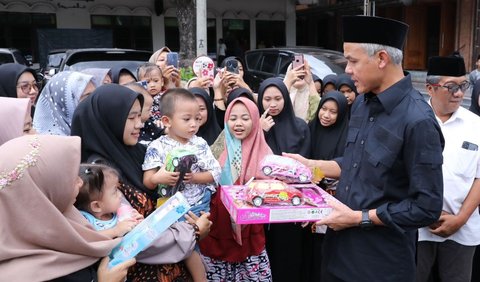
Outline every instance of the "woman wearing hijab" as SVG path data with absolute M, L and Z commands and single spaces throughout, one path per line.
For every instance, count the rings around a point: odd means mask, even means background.
M 329 74 L 324 77 L 323 82 L 322 92 L 321 96 L 323 97 L 323 95 L 324 95 L 330 91 L 338 89 L 337 88 L 337 75 L 335 74 Z
M 315 86 L 308 62 L 305 59 L 305 65 L 299 68 L 293 69 L 291 65 L 289 66 L 285 77 L 284 82 L 289 92 L 290 98 L 292 102 L 295 115 L 307 122 L 307 123 L 315 118 L 315 112 L 318 107 L 320 99 Z
M 32 126 L 32 119 L 30 115 L 30 100 L 25 98 L 20 98 L 0 97 L 0 145 L 10 140 L 25 134 L 35 134 L 35 131 Z
M 82 137 L 82 162 L 107 164 L 117 169 L 120 175 L 120 189 L 130 204 L 141 214 L 146 217 L 154 211 L 156 204 L 157 194 L 143 185 L 143 172 L 141 168 L 146 150 L 145 146 L 138 143 L 138 137 L 142 124 L 140 119 L 143 102 L 143 96 L 125 87 L 114 84 L 108 84 L 98 88 L 78 106 L 75 112 L 72 124 L 72 134 Z M 191 224 L 184 222 L 173 225 L 162 234 L 162 240 L 156 242 L 155 247 L 150 247 L 145 251 L 137 256 L 138 263 L 130 270 L 128 277 L 134 281 L 143 277 L 147 281 L 172 281 L 176 279 L 183 279 L 188 281 L 189 276 L 183 264 L 165 264 L 181 261 L 190 254 L 195 245 L 195 232 Z M 202 216 L 195 221 L 201 232 L 208 228 L 204 223 L 206 217 Z
M 0 96 L 4 97 L 21 98 L 28 98 L 31 100 L 32 110 L 32 118 L 33 114 L 35 105 L 39 91 L 40 86 L 36 80 L 36 74 L 34 70 L 30 68 L 20 64 L 14 63 L 8 63 L 6 64 L 0 65 Z
M 107 84 L 112 83 L 111 70 L 107 68 L 88 68 L 80 71 L 82 73 L 93 76 L 92 81 L 92 82 L 96 88 L 104 84 Z
M 275 155 L 280 155 L 284 152 L 294 152 L 304 156 L 308 156 L 310 151 L 310 133 L 306 122 L 295 116 L 289 93 L 283 81 L 279 78 L 269 78 L 262 82 L 259 87 L 258 100 L 258 107 L 262 116 L 268 108 L 268 114 L 271 118 L 274 124 L 268 128 L 263 128 L 265 132 L 267 142 Z
M 78 175 L 80 160 L 80 137 L 43 136 L 21 136 L 0 146 L 0 171 L 12 173 L 0 174 L 0 215 L 3 228 L 0 238 L 0 272 L 4 281 L 97 281 L 96 264 L 99 259 L 108 255 L 115 246 L 119 243 L 120 239 L 113 240 L 97 232 L 90 227 L 88 222 L 73 205 L 79 188 Z M 133 265 L 134 259 L 119 267 L 108 271 L 106 265 L 107 260 L 103 260 L 99 269 L 99 281 L 123 281 L 128 267 Z M 113 274 L 117 276 L 103 276 L 103 274 Z
M 350 115 L 351 107 L 357 96 L 359 95 L 356 88 L 354 83 L 350 75 L 346 74 L 342 74 L 337 77 L 337 90 L 341 92 L 345 97 L 347 99 L 348 105 L 348 118 L 350 118 Z
M 167 47 L 165 46 L 158 50 L 150 57 L 149 62 L 155 64 L 161 68 L 162 73 L 164 80 L 164 89 L 161 91 L 163 92 L 171 88 L 180 87 L 180 82 L 181 82 L 179 70 L 173 66 L 167 64 L 167 53 L 173 52 Z
M 231 92 L 227 98 L 227 103 L 226 101 L 227 106 L 231 104 L 231 102 L 237 98 L 242 97 L 247 98 L 253 102 L 255 102 L 253 95 L 250 90 L 241 87 L 235 89 Z M 225 134 L 224 130 L 222 130 L 215 141 L 210 147 L 212 153 L 217 160 L 225 148 Z M 217 117 L 218 121 L 220 115 L 223 121 L 225 117 L 225 111 L 215 111 Z M 222 123 L 221 128 L 225 127 Z
M 200 125 L 199 129 L 196 135 L 203 138 L 207 141 L 208 145 L 212 145 L 214 143 L 221 131 L 221 129 L 217 122 L 213 107 L 213 102 L 210 96 L 205 89 L 196 87 L 187 89 L 194 94 L 200 107 L 200 112 L 201 116 Z
M 310 148 L 310 135 L 308 126 L 305 121 L 295 116 L 288 91 L 282 80 L 278 78 L 270 78 L 259 84 L 258 103 L 259 110 L 262 115 L 263 128 L 265 132 L 266 140 L 275 155 L 280 155 L 284 152 L 295 152 L 304 156 L 309 156 Z M 271 261 L 272 276 L 274 281 L 298 281 L 303 262 L 302 261 L 302 228 L 300 224 L 288 223 L 281 224 L 270 224 L 265 226 L 267 252 Z M 267 109 L 270 116 L 263 115 Z
M 348 111 L 347 100 L 341 92 L 337 91 L 329 91 L 321 100 L 316 114 L 316 118 L 309 123 L 311 135 L 311 154 L 309 158 L 325 160 L 331 160 L 335 158 L 343 156 L 348 127 Z M 322 259 L 321 254 L 322 250 L 323 234 L 313 233 L 312 228 L 305 228 L 303 234 L 303 263 L 302 277 L 301 281 L 312 282 L 321 280 L 321 271 Z M 320 186 L 324 186 L 321 182 Z
M 113 83 L 121 85 L 125 85 L 131 83 L 136 82 L 137 80 L 134 74 L 128 69 L 124 67 L 115 67 L 111 68 L 112 82 Z
M 207 281 L 232 281 L 237 282 L 252 281 L 272 281 L 268 257 L 265 249 L 265 239 L 263 226 L 258 224 L 237 226 L 240 230 L 236 228 L 231 228 L 232 224 L 230 215 L 221 201 L 221 191 L 219 189 L 211 201 L 211 218 L 213 225 L 209 235 L 200 242 L 201 252 L 208 267 Z M 273 154 L 265 140 L 259 121 L 259 114 L 255 103 L 248 99 L 243 97 L 233 100 L 226 110 L 225 123 L 226 146 L 220 158 L 220 163 L 222 167 L 221 185 L 244 184 L 253 177 L 260 179 L 266 177 L 260 172 L 259 165 L 260 161 L 267 155 Z M 236 241 L 234 229 L 241 233 L 242 246 Z
M 66 136 L 70 135 L 71 124 L 74 111 L 81 99 L 92 92 L 95 88 L 92 82 L 92 76 L 78 72 L 65 71 L 57 74 L 50 79 L 44 88 L 38 100 L 36 112 L 33 123 L 35 128 L 39 134 L 61 135 Z

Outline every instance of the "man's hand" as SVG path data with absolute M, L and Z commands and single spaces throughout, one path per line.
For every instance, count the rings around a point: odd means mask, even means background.
M 316 222 L 317 225 L 326 225 L 333 230 L 337 231 L 356 226 L 358 226 L 361 221 L 361 211 L 354 211 L 347 206 L 331 196 L 326 197 L 326 203 L 332 207 L 331 213 L 326 217 Z
M 432 234 L 443 237 L 448 237 L 457 232 L 465 223 L 457 216 L 444 211 L 442 211 L 442 213 L 438 221 L 435 223 L 429 226 L 429 229 Z
M 298 154 L 295 154 L 282 152 L 282 156 L 288 157 L 296 160 L 308 167 L 310 167 L 310 168 L 314 166 L 313 164 L 313 160 L 308 159 Z

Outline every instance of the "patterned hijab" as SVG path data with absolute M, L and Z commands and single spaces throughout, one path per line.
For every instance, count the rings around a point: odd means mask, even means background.
M 76 196 L 74 189 L 80 162 L 80 138 L 76 137 L 29 135 L 11 140 L 0 147 L 0 220 L 3 227 L 0 233 L 0 271 L 3 281 L 47 281 L 73 273 L 91 265 L 101 258 L 108 255 L 119 240 L 112 240 L 92 229 L 87 221 L 73 205 Z
M 260 171 L 259 164 L 262 159 L 267 155 L 272 154 L 272 151 L 265 140 L 264 134 L 259 121 L 260 117 L 257 106 L 250 100 L 244 97 L 240 97 L 232 101 L 226 110 L 225 119 L 225 133 L 226 139 L 225 150 L 221 155 L 219 161 L 222 167 L 221 180 L 221 185 L 231 185 L 235 183 L 243 184 L 253 177 L 259 179 L 264 177 Z M 243 103 L 247 108 L 253 123 L 252 129 L 250 135 L 241 141 L 233 137 L 227 124 L 232 108 L 236 103 Z
M 187 89 L 197 97 L 199 97 L 205 102 L 207 111 L 207 119 L 206 123 L 201 126 L 198 131 L 196 135 L 203 138 L 207 141 L 208 145 L 212 145 L 214 143 L 221 131 L 221 129 L 217 121 L 213 106 L 213 102 L 210 96 L 207 91 L 202 88 L 195 87 L 193 88 Z
M 82 73 L 93 76 L 92 81 L 92 82 L 96 88 L 104 84 L 103 81 L 104 81 L 106 76 L 109 75 L 111 76 L 111 70 L 107 68 L 89 68 L 81 70 L 81 74 Z
M 4 97 L 8 97 L 17 98 L 17 82 L 19 78 L 24 72 L 28 72 L 32 73 L 33 77 L 36 78 L 36 74 L 34 70 L 26 66 L 20 64 L 14 63 L 9 63 L 0 65 L 0 96 Z
M 20 98 L 0 97 L 0 145 L 10 140 L 23 135 L 23 130 L 27 111 L 30 112 L 30 107 L 29 102 L 31 101 L 27 98 Z
M 92 76 L 78 72 L 66 71 L 57 74 L 49 80 L 47 84 L 42 91 L 37 103 L 33 124 L 39 134 L 61 135 L 66 136 L 70 135 L 71 125 L 73 114 L 88 83 L 92 80 Z

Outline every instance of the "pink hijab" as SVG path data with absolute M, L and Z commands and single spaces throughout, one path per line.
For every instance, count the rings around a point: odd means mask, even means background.
M 59 278 L 90 266 L 100 258 L 106 256 L 119 241 L 110 239 L 93 230 L 85 219 L 73 205 L 76 194 L 73 187 L 78 175 L 80 160 L 80 137 L 72 137 L 27 135 L 12 140 L 0 146 L 0 217 L 2 229 L 0 233 L 0 272 L 3 281 L 44 281 Z
M 273 154 L 265 139 L 264 134 L 259 122 L 260 118 L 258 108 L 256 104 L 247 98 L 241 97 L 232 101 L 226 110 L 225 117 L 225 130 L 229 130 L 227 123 L 233 106 L 237 103 L 243 103 L 249 112 L 253 123 L 252 129 L 250 135 L 241 141 L 241 170 L 238 174 L 238 179 L 233 179 L 233 183 L 245 184 L 252 176 L 258 179 L 266 177 L 261 172 L 259 166 L 261 161 L 266 155 Z M 228 154 L 227 143 L 226 148 L 220 156 L 219 161 L 222 168 L 225 168 L 225 163 L 228 158 Z M 229 169 L 235 169 L 235 166 L 231 164 Z M 236 173 L 232 173 L 233 176 Z
M 20 98 L 0 97 L 0 145 L 12 139 L 23 135 L 23 132 L 26 114 L 30 111 L 29 103 L 30 99 L 26 98 Z

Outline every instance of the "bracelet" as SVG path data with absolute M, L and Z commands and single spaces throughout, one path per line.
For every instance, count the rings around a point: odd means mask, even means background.
M 214 99 L 214 101 L 224 101 L 224 99 L 222 98 L 217 98 L 219 99 Z
M 200 235 L 200 230 L 197 224 L 196 223 L 192 223 L 191 225 L 193 228 L 195 233 L 195 237 L 196 241 L 199 241 Z

